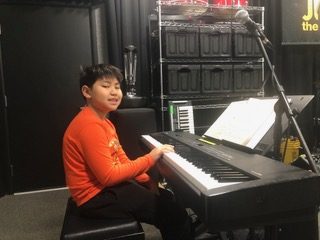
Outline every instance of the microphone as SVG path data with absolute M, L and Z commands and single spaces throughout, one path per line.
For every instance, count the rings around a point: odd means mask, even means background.
M 235 15 L 235 17 L 236 21 L 246 26 L 247 29 L 251 32 L 257 31 L 262 41 L 266 46 L 271 48 L 272 46 L 272 44 L 265 35 L 264 33 L 258 25 L 258 24 L 253 21 L 249 16 L 249 14 L 247 10 L 241 9 Z

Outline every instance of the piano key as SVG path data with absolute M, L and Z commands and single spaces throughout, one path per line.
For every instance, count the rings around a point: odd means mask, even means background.
M 196 191 L 199 191 L 200 188 L 204 193 L 211 189 L 239 183 L 239 181 L 232 181 L 234 182 L 228 181 L 220 182 L 212 177 L 211 174 L 205 173 L 202 169 L 197 167 L 185 158 L 174 152 L 173 152 L 163 154 L 163 160 L 165 161 L 175 168 L 180 173 L 186 178 L 188 179 L 193 186 L 192 188 Z M 152 147 L 158 147 L 162 145 L 160 142 L 148 135 L 143 135 L 142 138 L 146 140 Z
M 193 107 L 189 105 L 187 106 L 179 106 L 177 109 L 177 129 L 180 129 L 186 132 L 195 133 L 194 127 L 193 108 Z

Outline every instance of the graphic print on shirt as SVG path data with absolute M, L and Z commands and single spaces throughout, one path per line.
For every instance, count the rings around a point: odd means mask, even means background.
M 111 139 L 108 145 L 108 147 L 112 148 L 113 150 L 111 154 L 111 155 L 113 159 L 113 163 L 112 163 L 114 166 L 120 164 L 119 157 L 118 159 L 118 155 L 117 153 L 120 147 L 120 145 L 119 141 L 115 138 L 114 138 L 112 139 Z

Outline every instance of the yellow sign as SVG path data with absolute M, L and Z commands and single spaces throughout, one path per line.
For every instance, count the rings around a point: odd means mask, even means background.
M 319 22 L 318 24 L 319 18 L 320 0 L 308 0 L 306 1 L 307 5 L 307 13 L 301 18 L 303 19 L 302 26 L 302 30 L 308 32 L 312 32 L 319 31 Z

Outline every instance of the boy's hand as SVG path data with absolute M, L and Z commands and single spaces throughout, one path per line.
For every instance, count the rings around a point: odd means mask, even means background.
M 167 144 L 165 144 L 161 146 L 153 149 L 150 153 L 151 157 L 155 160 L 157 160 L 164 154 L 162 153 L 174 152 L 174 146 Z

